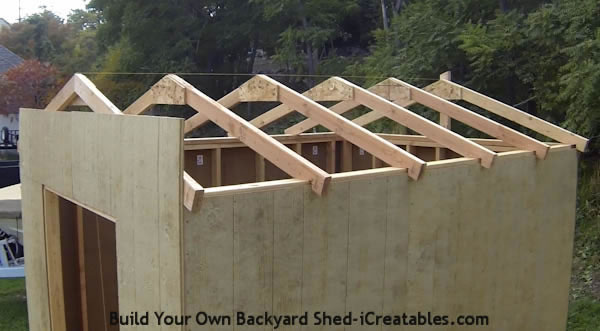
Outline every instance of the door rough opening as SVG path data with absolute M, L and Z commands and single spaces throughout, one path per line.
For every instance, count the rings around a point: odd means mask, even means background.
M 115 223 L 111 220 L 60 196 L 48 190 L 44 190 L 44 209 L 48 274 L 48 282 L 50 294 L 50 309 L 52 330 L 61 331 L 109 331 L 118 330 L 118 326 L 109 325 L 110 312 L 118 312 L 118 294 L 116 248 Z

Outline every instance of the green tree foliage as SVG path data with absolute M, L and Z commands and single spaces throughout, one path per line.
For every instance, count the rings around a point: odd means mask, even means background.
M 98 13 L 81 10 L 73 11 L 66 22 L 48 10 L 43 10 L 42 12 L 28 17 L 22 22 L 13 24 L 10 29 L 4 29 L 0 35 L 0 43 L 25 59 L 37 60 L 43 62 L 50 62 L 66 75 L 70 75 L 78 71 L 85 71 L 91 69 L 96 61 L 98 50 L 95 32 L 100 20 Z

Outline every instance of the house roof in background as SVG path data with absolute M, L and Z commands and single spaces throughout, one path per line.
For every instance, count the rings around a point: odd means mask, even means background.
M 10 23 L 4 19 L 2 18 L 0 18 L 0 25 L 5 25 L 10 26 Z
M 20 57 L 9 50 L 5 46 L 0 45 L 0 75 L 4 74 L 7 71 L 21 64 L 24 60 Z

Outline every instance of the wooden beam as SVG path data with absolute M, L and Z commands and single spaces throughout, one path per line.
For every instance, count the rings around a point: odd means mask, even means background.
M 216 148 L 212 150 L 212 157 L 211 174 L 212 186 L 214 187 L 223 185 L 222 184 L 222 169 L 221 154 L 222 149 L 220 148 Z
M 207 116 L 209 119 L 231 134 L 236 136 L 249 147 L 263 156 L 278 167 L 293 177 L 310 181 L 314 192 L 320 195 L 324 193 L 329 182 L 330 182 L 331 176 L 315 165 L 293 152 L 273 138 L 252 125 L 231 111 L 194 88 L 191 85 L 186 88 L 186 99 L 188 104 L 193 108 Z
M 404 168 L 408 168 L 408 173 L 411 178 L 418 179 L 421 172 L 425 166 L 425 162 L 407 153 L 403 150 L 343 117 L 336 113 L 280 83 L 264 75 L 258 75 L 251 80 L 262 80 L 269 82 L 273 85 L 278 87 L 280 101 L 295 110 L 329 128 L 343 138 L 385 161 L 393 167 Z
M 265 181 L 265 160 L 263 156 L 257 153 L 256 156 L 255 160 L 256 170 L 256 180 L 257 182 L 261 182 Z
M 583 152 L 587 150 L 589 140 L 572 132 L 513 107 L 458 84 L 448 81 L 442 81 L 446 85 L 460 90 L 463 100 L 502 117 L 510 120 L 522 126 L 562 143 L 575 145 L 578 151 Z
M 334 79 L 329 79 L 301 94 L 315 101 L 342 101 L 346 100 L 345 107 L 352 107 L 345 111 L 347 111 L 358 106 L 357 104 L 353 106 L 353 91 L 343 84 L 339 84 L 339 82 Z M 251 124 L 259 128 L 262 128 L 291 113 L 295 111 L 294 109 L 284 104 L 282 104 L 266 112 L 250 121 Z M 332 111 L 336 111 L 333 108 Z M 313 127 L 317 125 L 316 123 Z
M 74 101 L 78 101 L 80 106 L 82 102 L 95 112 L 111 114 L 121 114 L 121 112 L 109 99 L 104 96 L 88 78 L 81 74 L 77 73 L 70 79 L 51 101 L 45 109 L 47 111 L 61 111 L 71 105 Z
M 511 144 L 516 147 L 535 152 L 537 157 L 541 159 L 545 159 L 550 146 L 546 144 L 527 136 L 519 132 L 476 113 L 458 105 L 399 80 L 392 78 L 391 81 L 398 84 L 409 88 L 411 92 L 411 98 L 417 102 L 441 113 L 445 114 L 454 119 L 462 122 L 482 132 Z
M 397 84 L 391 84 L 388 79 L 387 79 L 371 87 L 367 90 L 372 93 L 402 106 L 405 106 L 410 100 L 409 90 L 400 86 Z M 318 123 L 310 118 L 296 124 L 285 130 L 285 134 L 299 134 L 307 131 L 318 125 Z M 347 101 L 341 102 L 331 107 L 330 110 L 338 114 L 343 114 L 361 105 L 353 100 L 349 100 Z M 382 117 L 384 116 L 377 113 L 371 112 L 370 114 L 375 114 Z M 365 126 L 358 123 L 357 124 L 361 126 Z
M 123 111 L 124 114 L 135 115 L 141 114 L 150 108 L 154 105 L 162 104 L 177 105 L 185 105 L 185 86 L 179 81 L 175 75 L 169 74 L 164 77 L 156 83 L 138 99 Z
M 94 112 L 110 114 L 123 114 L 104 94 L 103 95 L 87 77 L 78 73 L 74 75 L 74 91 Z
M 327 172 L 331 174 L 335 173 L 336 169 L 336 142 L 335 140 L 333 141 L 327 142 L 326 159 L 326 168 Z
M 59 197 L 55 194 L 45 189 L 43 195 L 45 235 L 46 243 L 46 248 L 48 280 L 50 320 L 51 320 L 52 330 L 66 330 L 66 315 L 65 298 L 63 278 L 63 265 L 61 247 L 61 222 L 59 202 Z
M 352 159 L 353 161 L 353 145 L 347 141 L 345 139 L 342 143 L 342 155 L 341 164 L 342 172 L 349 172 L 353 170 L 353 164 Z
M 385 117 L 383 114 L 373 111 L 360 116 L 352 121 L 358 125 L 363 126 L 370 124 L 375 121 Z M 426 91 L 430 92 L 435 91 L 439 91 L 441 82 L 438 81 L 423 88 Z M 397 104 L 402 107 L 408 107 L 417 103 L 409 97 L 408 99 L 395 102 Z M 389 84 L 392 85 L 398 85 L 396 84 Z
M 186 208 L 191 212 L 193 212 L 199 208 L 204 192 L 203 187 L 199 184 L 185 171 L 183 177 L 184 186 L 183 203 Z
M 440 118 L 439 119 L 439 124 L 443 127 L 449 130 L 451 130 L 451 119 L 448 115 L 441 113 L 439 113 Z M 442 160 L 446 158 L 446 148 L 436 147 L 435 152 L 435 157 L 437 161 Z M 449 71 L 440 75 L 440 80 L 451 80 L 451 72 Z
M 496 155 L 494 152 L 463 137 L 396 104 L 342 79 L 338 78 L 354 88 L 355 94 L 355 101 L 376 111 L 397 122 L 409 128 L 426 136 L 444 146 L 464 156 L 481 159 L 481 164 L 487 168 L 491 167 Z M 383 161 L 389 163 L 384 158 L 378 157 Z
M 47 111 L 61 111 L 68 107 L 70 104 L 78 98 L 74 88 L 75 84 L 76 76 L 72 76 L 67 82 L 50 102 L 44 110 Z
M 207 116 L 200 112 L 199 112 L 188 119 L 184 122 L 184 135 L 203 125 L 210 121 Z M 220 104 L 226 108 L 230 109 L 234 107 L 240 103 L 237 90 L 233 91 L 217 101 Z

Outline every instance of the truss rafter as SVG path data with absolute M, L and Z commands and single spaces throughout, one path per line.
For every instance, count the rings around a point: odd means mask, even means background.
M 265 91 L 276 91 L 276 93 L 270 93 L 270 101 L 278 101 L 291 109 L 295 110 L 327 127 L 344 139 L 359 147 L 392 166 L 400 168 L 407 168 L 410 177 L 414 179 L 418 178 L 425 165 L 424 161 L 396 146 L 325 107 L 315 101 L 264 75 L 257 75 L 237 89 L 247 95 L 250 90 L 253 97 L 244 96 L 239 99 L 243 100 L 255 100 L 259 96 L 264 95 Z M 349 87 L 340 80 L 333 82 L 337 86 Z
M 152 88 L 142 96 L 128 108 L 129 113 L 140 113 L 154 105 L 162 104 L 188 105 L 198 112 L 197 116 L 186 120 L 186 128 L 192 127 L 187 122 L 192 121 L 212 121 L 229 133 L 236 136 L 249 147 L 287 173 L 293 177 L 310 181 L 314 192 L 320 195 L 324 193 L 331 178 L 329 174 L 291 150 L 267 134 L 258 129 L 228 109 L 223 104 L 234 104 L 239 102 L 235 93 L 227 96 L 221 100 L 222 104 L 210 98 L 176 75 L 167 75 Z M 168 91 L 177 91 L 172 94 Z
M 114 105 L 111 101 L 102 94 L 88 78 L 81 74 L 75 74 L 57 94 L 45 109 L 45 111 L 61 111 L 72 105 L 83 106 L 88 106 L 93 112 L 119 115 L 123 114 L 119 108 Z M 191 212 L 198 206 L 205 190 L 190 176 L 185 171 L 183 176 L 184 190 L 184 204 Z M 140 110 L 141 101 L 137 105 L 139 113 L 143 112 L 145 109 Z M 148 98 L 147 93 L 143 97 L 146 101 Z

